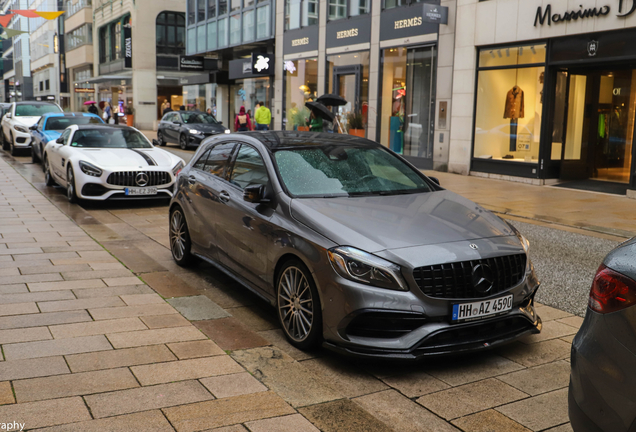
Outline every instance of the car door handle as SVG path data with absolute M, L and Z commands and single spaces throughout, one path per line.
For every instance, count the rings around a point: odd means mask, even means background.
M 194 185 L 196 182 L 196 177 L 192 176 L 189 176 L 187 180 L 190 185 Z
M 230 196 L 228 192 L 226 191 L 221 191 L 219 195 L 219 199 L 223 202 L 227 202 L 230 201 Z

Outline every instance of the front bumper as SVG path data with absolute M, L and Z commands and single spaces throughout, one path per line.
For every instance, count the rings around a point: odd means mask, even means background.
M 14 147 L 19 148 L 27 148 L 31 146 L 32 142 L 32 138 L 30 133 L 26 133 L 18 131 L 11 127 L 12 136 L 13 134 Z
M 81 171 L 80 167 L 74 167 L 77 194 L 80 199 L 95 201 L 116 200 L 142 200 L 165 199 L 171 199 L 174 193 L 175 179 L 172 175 L 170 183 L 154 186 L 149 186 L 157 189 L 157 195 L 126 195 L 126 189 L 132 187 L 136 188 L 136 186 L 122 186 L 109 184 L 107 180 L 113 172 L 104 170 L 100 177 L 90 176 Z M 153 170 L 145 170 L 148 172 Z M 167 171 L 163 169 L 160 171 Z

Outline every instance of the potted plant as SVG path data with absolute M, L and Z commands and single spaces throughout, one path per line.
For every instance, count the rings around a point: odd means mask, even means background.
M 134 125 L 134 109 L 131 105 L 127 106 L 125 110 L 127 125 L 131 127 Z
M 295 129 L 299 131 L 309 131 L 309 126 L 307 126 L 307 119 L 309 118 L 310 114 L 309 110 L 305 107 L 300 109 L 296 108 L 293 108 L 290 116 L 292 124 Z
M 357 111 L 353 111 L 347 114 L 347 119 L 349 134 L 360 137 L 365 137 L 365 133 L 363 117 L 361 112 Z

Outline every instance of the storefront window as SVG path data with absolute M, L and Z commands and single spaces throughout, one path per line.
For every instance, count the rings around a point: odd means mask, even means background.
M 436 70 L 436 47 L 424 47 L 408 49 L 401 47 L 382 50 L 383 61 L 380 123 L 381 127 L 380 142 L 394 151 L 409 156 L 431 159 L 433 154 L 433 143 Z
M 222 19 L 218 20 L 218 47 L 221 48 L 226 47 L 228 44 L 228 33 L 227 18 Z
M 539 153 L 545 68 L 544 66 L 524 66 L 545 62 L 545 44 L 480 50 L 479 63 L 476 112 L 475 119 L 474 149 L 473 158 L 482 159 L 537 163 Z
M 81 70 L 74 71 L 73 75 L 74 83 L 74 97 L 75 95 L 74 105 L 78 111 L 86 111 L 87 107 L 84 106 L 84 102 L 91 100 L 95 100 L 95 94 L 94 85 L 85 82 L 92 77 L 92 68 L 88 67 Z
M 197 110 L 206 112 L 209 107 L 213 115 L 216 117 L 217 113 L 216 99 L 217 95 L 217 84 L 204 84 L 200 85 L 183 86 L 183 102 L 187 110 Z
M 235 45 L 241 42 L 241 14 L 237 14 L 230 17 L 230 45 Z
M 234 126 L 234 116 L 239 113 L 240 107 L 244 106 L 246 111 L 253 120 L 254 116 L 256 102 L 263 101 L 268 106 L 271 100 L 270 89 L 270 77 L 264 77 L 262 78 L 249 78 L 235 81 L 238 83 L 230 86 L 230 112 L 234 113 L 231 119 L 229 127 L 233 130 Z
M 329 15 L 329 20 L 335 20 L 347 17 L 346 16 L 347 0 L 329 0 L 329 7 L 328 11 Z
M 267 6 L 261 7 L 257 9 L 257 39 L 265 38 L 270 36 L 270 7 L 268 4 Z
M 244 11 L 243 16 L 243 42 L 252 41 L 254 38 L 254 10 L 247 10 L 249 11 Z
M 368 112 L 369 51 L 355 53 L 332 55 L 327 57 L 328 69 L 329 93 L 336 93 L 348 101 L 346 105 L 334 108 L 343 133 L 361 134 L 361 128 L 366 136 Z
M 217 22 L 215 21 L 208 24 L 208 50 L 215 50 L 217 47 Z
M 317 95 L 318 79 L 318 65 L 317 58 L 311 58 L 302 60 L 286 61 L 284 64 L 284 90 L 285 94 L 284 105 L 285 114 L 283 120 L 284 124 L 283 129 L 288 130 L 297 130 L 307 127 L 306 121 L 310 116 L 309 110 L 305 107 L 305 103 L 316 99 Z

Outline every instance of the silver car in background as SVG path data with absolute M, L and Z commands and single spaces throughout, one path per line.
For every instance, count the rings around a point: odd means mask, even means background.
M 515 228 L 475 203 L 444 189 L 396 154 L 374 142 L 350 135 L 288 132 L 252 132 L 219 136 L 204 141 L 189 164 L 178 175 L 175 194 L 170 206 L 170 240 L 173 257 L 179 265 L 188 265 L 195 256 L 211 263 L 276 307 L 282 328 L 291 344 L 305 350 L 320 344 L 341 353 L 373 358 L 418 359 L 422 357 L 487 349 L 541 330 L 541 321 L 535 312 L 534 299 L 539 283 L 527 254 L 529 243 Z

